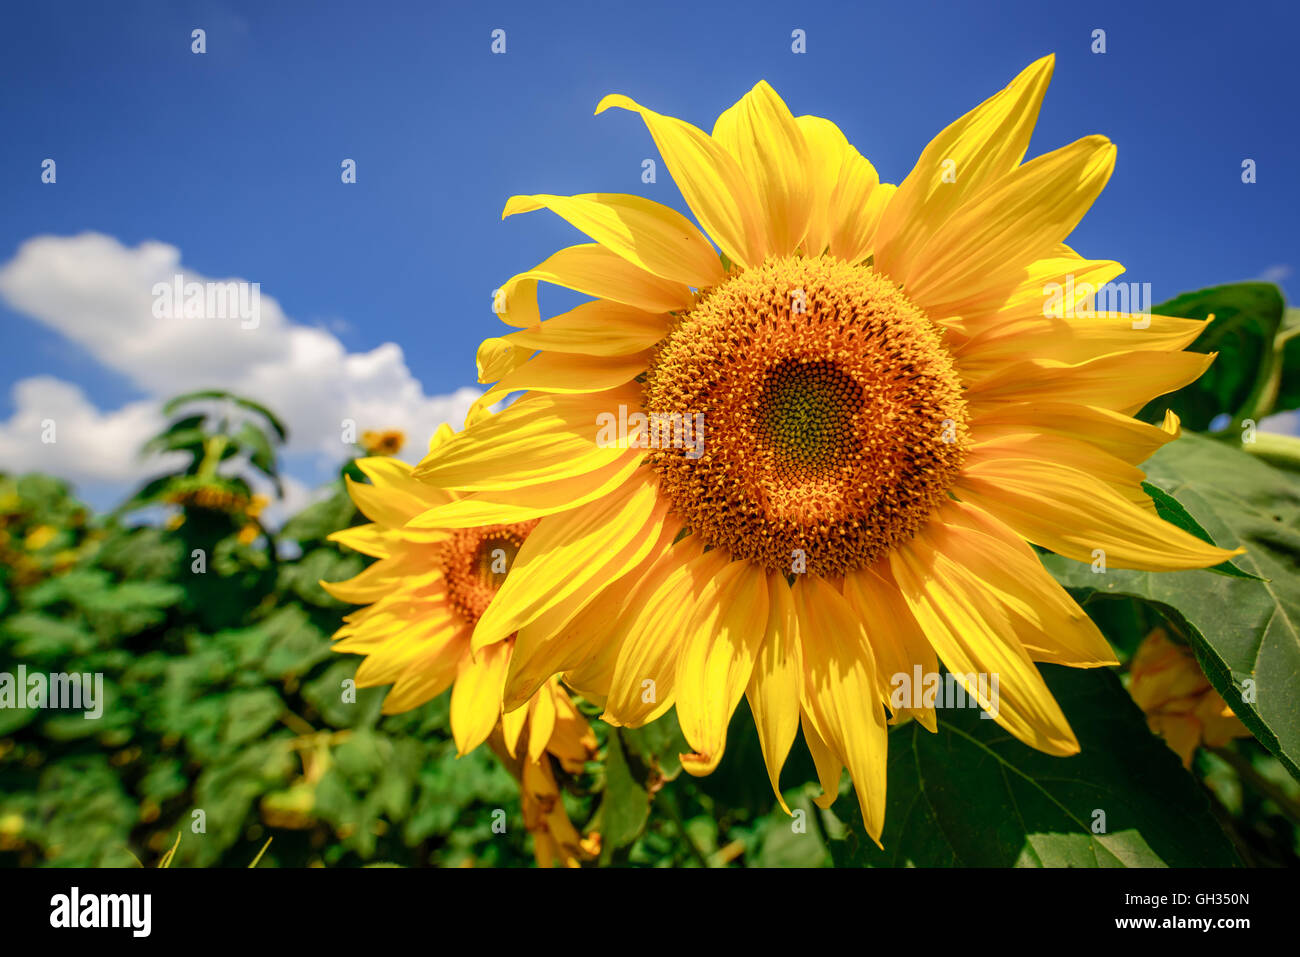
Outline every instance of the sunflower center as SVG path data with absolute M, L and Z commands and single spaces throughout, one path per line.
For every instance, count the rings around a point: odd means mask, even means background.
M 704 417 L 703 449 L 665 448 L 648 453 L 667 497 L 705 543 L 774 570 L 835 575 L 863 567 L 911 537 L 943 500 L 958 475 L 968 441 L 965 404 L 957 371 L 933 324 L 891 281 L 869 268 L 830 258 L 778 258 L 731 277 L 702 296 L 690 311 L 679 317 L 652 360 L 645 382 L 645 412 Z
M 451 539 L 442 550 L 442 567 L 447 586 L 448 602 L 468 624 L 476 623 L 505 579 L 525 539 L 537 522 L 532 521 L 510 525 L 497 525 L 453 530 Z

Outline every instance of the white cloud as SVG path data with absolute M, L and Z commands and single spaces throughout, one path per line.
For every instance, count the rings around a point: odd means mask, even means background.
M 198 388 L 224 388 L 260 401 L 279 414 L 289 427 L 288 453 L 305 453 L 338 463 L 350 450 L 342 440 L 342 421 L 352 419 L 359 430 L 397 428 L 408 433 L 408 455 L 419 457 L 426 439 L 444 420 L 458 427 L 479 390 L 466 387 L 446 395 L 429 395 L 408 369 L 400 346 L 389 342 L 365 353 L 350 353 L 331 331 L 294 323 L 263 289 L 256 328 L 238 318 L 156 318 L 154 286 L 182 273 L 186 282 L 241 282 L 239 277 L 216 278 L 182 267 L 180 250 L 162 242 L 145 242 L 131 249 L 109 235 L 86 233 L 72 237 L 40 236 L 27 241 L 0 271 L 0 293 L 9 305 L 61 334 L 155 400 Z M 37 469 L 80 481 L 137 479 L 159 465 L 144 466 L 135 456 L 141 442 L 160 426 L 156 401 L 139 401 L 108 412 L 96 409 L 79 388 L 48 376 L 22 380 L 14 386 L 15 414 L 0 426 L 0 459 L 8 471 Z M 59 441 L 52 446 L 41 443 L 40 422 L 55 419 Z
M 16 409 L 8 421 L 0 423 L 0 461 L 6 470 L 14 472 L 37 470 L 79 482 L 123 482 L 164 471 L 169 463 L 158 458 L 146 464 L 139 456 L 140 446 L 163 425 L 158 402 L 137 401 L 107 413 L 95 408 L 79 387 L 47 375 L 17 381 L 10 392 Z
M 1269 266 L 1256 278 L 1260 281 L 1275 283 L 1279 284 L 1291 276 L 1293 271 L 1291 266 L 1283 264 Z

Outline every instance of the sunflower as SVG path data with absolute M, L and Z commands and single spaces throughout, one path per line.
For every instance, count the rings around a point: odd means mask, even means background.
M 597 742 L 592 729 L 556 680 L 542 683 L 523 706 L 502 717 L 502 689 L 513 643 L 512 636 L 474 653 L 469 645 L 474 626 L 507 576 L 512 563 L 535 521 L 464 529 L 411 529 L 408 520 L 457 498 L 411 477 L 411 466 L 393 457 L 360 458 L 355 463 L 371 484 L 345 480 L 354 504 L 372 522 L 334 533 L 329 538 L 377 560 L 349 581 L 321 584 L 334 598 L 368 606 L 345 617 L 333 650 L 364 655 L 355 677 L 358 688 L 393 684 L 382 705 L 385 715 L 409 711 L 451 688 L 450 725 L 459 754 L 465 755 L 487 739 L 520 784 L 525 825 L 534 836 L 534 852 L 539 864 L 577 866 L 579 859 L 592 857 L 599 845 L 599 835 L 581 838 L 564 811 L 554 765 L 575 774 L 596 754 Z M 444 424 L 430 443 L 431 450 L 447 440 L 453 432 Z
M 1165 739 L 1170 748 L 1178 754 L 1185 768 L 1189 768 L 1197 746 L 1221 747 L 1234 738 L 1247 737 L 1251 734 L 1223 698 L 1211 685 L 1188 647 L 1170 642 L 1163 628 L 1156 628 L 1149 633 L 1138 648 L 1131 663 L 1130 694 L 1146 715 L 1151 731 Z
M 1049 56 L 938 134 L 900 186 L 889 185 L 828 119 L 793 115 L 767 82 L 760 82 L 706 132 L 616 94 L 599 103 L 640 114 L 695 219 L 636 195 L 514 196 L 502 215 L 548 208 L 595 240 L 563 249 L 502 285 L 493 308 L 513 332 L 485 341 L 478 352 L 483 407 L 521 391 L 499 414 L 479 419 L 424 459 L 412 476 L 460 497 L 410 519 L 408 530 L 536 521 L 508 579 L 475 627 L 471 646 L 481 653 L 517 634 L 503 689 L 508 713 L 556 675 L 603 700 L 607 722 L 636 727 L 676 707 L 693 775 L 711 772 L 722 756 L 730 714 L 747 694 L 773 788 L 799 729 L 813 755 L 827 807 L 847 766 L 869 831 L 878 841 L 884 818 L 887 723 L 912 718 L 934 730 L 935 710 L 910 700 L 885 711 L 897 678 L 945 666 L 1011 735 L 1049 754 L 1071 755 L 1079 745 L 1035 663 L 1090 667 L 1116 663 L 1107 641 L 1039 561 L 1029 543 L 1100 567 L 1169 570 L 1214 566 L 1230 555 L 1161 520 L 1141 486 L 1139 463 L 1177 434 L 1132 418 L 1147 401 L 1197 379 L 1214 357 L 1183 352 L 1204 323 L 1175 318 L 1090 313 L 1090 292 L 1123 272 L 1118 262 L 1085 259 L 1063 242 L 1110 177 L 1116 148 L 1096 135 L 1022 163 L 1053 64 Z M 593 298 L 543 323 L 536 288 L 544 281 Z

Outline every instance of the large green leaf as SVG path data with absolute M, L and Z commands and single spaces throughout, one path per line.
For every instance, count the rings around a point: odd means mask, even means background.
M 1152 400 L 1139 416 L 1149 422 L 1160 422 L 1167 408 L 1176 412 L 1188 428 L 1204 431 L 1215 417 L 1225 413 L 1235 418 L 1250 415 L 1268 374 L 1276 336 L 1283 317 L 1284 303 L 1279 287 L 1267 282 L 1243 282 L 1186 293 L 1152 308 L 1153 314 L 1198 319 L 1215 318 L 1188 349 L 1203 353 L 1218 352 L 1218 358 L 1198 380 L 1172 394 Z
M 891 732 L 886 820 L 881 849 L 865 834 L 854 793 L 841 795 L 833 808 L 848 829 L 844 840 L 831 842 L 836 865 L 1107 867 L 1234 866 L 1240 861 L 1213 816 L 1206 794 L 1165 743 L 1151 734 L 1141 713 L 1112 672 L 1043 666 L 1042 672 L 1077 735 L 1082 751 L 1071 757 L 1053 757 L 1028 747 L 973 709 L 940 710 L 935 735 L 912 721 Z
M 1204 570 L 1158 573 L 1111 569 L 1097 575 L 1089 566 L 1052 555 L 1043 558 L 1048 569 L 1080 599 L 1094 594 L 1131 596 L 1156 604 L 1192 645 L 1210 681 L 1252 732 L 1296 777 L 1300 778 L 1300 708 L 1296 707 L 1297 678 L 1300 674 L 1300 486 L 1294 478 L 1225 443 L 1189 434 L 1161 449 L 1145 466 L 1150 482 L 1174 496 L 1220 547 L 1246 547 L 1233 564 L 1265 581 L 1234 578 Z

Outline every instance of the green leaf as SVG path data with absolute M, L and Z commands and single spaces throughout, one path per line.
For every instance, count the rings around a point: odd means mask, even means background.
M 352 525 L 358 513 L 340 482 L 332 495 L 308 506 L 285 523 L 280 532 L 280 539 L 305 543 L 324 541 L 328 535 Z
M 614 849 L 628 845 L 637 838 L 642 831 L 649 816 L 650 798 L 646 791 L 633 777 L 624 756 L 617 729 L 612 729 L 607 741 L 604 797 L 598 811 L 603 844 L 603 858 Z
M 1210 536 L 1174 497 L 1148 482 L 1142 482 L 1143 490 L 1152 498 L 1159 516 L 1169 522 L 1212 545 L 1216 544 Z M 1208 570 L 1231 576 L 1263 581 L 1264 579 L 1243 571 L 1230 561 L 1226 561 Z
M 1200 570 L 1158 573 L 1113 569 L 1095 575 L 1088 566 L 1052 555 L 1044 556 L 1044 565 L 1078 598 L 1101 595 L 1136 597 L 1157 606 L 1192 646 L 1208 678 L 1258 740 L 1280 759 L 1292 775 L 1300 779 L 1300 709 L 1295 706 L 1296 676 L 1300 674 L 1300 488 L 1291 477 L 1222 442 L 1189 433 L 1159 450 L 1144 466 L 1150 482 L 1178 499 L 1189 514 L 1222 548 L 1246 547 L 1234 564 L 1263 580 L 1242 579 Z
M 1226 413 L 1237 419 L 1250 415 L 1264 386 L 1285 304 L 1279 288 L 1268 282 L 1243 282 L 1186 293 L 1152 308 L 1153 314 L 1206 320 L 1213 313 L 1214 319 L 1188 348 L 1191 352 L 1218 353 L 1217 359 L 1198 380 L 1171 394 L 1156 398 L 1138 416 L 1149 422 L 1161 422 L 1166 408 L 1176 411 L 1186 428 L 1205 431 L 1213 418 Z
M 1235 866 L 1238 857 L 1212 814 L 1206 794 L 1164 742 L 1150 734 L 1144 717 L 1111 671 L 1042 666 L 1042 673 L 1079 739 L 1081 753 L 1068 757 L 1049 756 L 1016 740 L 976 708 L 939 710 L 937 733 L 931 734 L 913 720 L 890 733 L 887 809 L 881 850 L 865 833 L 854 793 L 843 794 L 833 807 L 848 829 L 844 840 L 831 842 L 836 866 L 1135 867 Z
M 1274 340 L 1275 352 L 1277 359 L 1277 380 L 1276 391 L 1269 412 L 1273 413 L 1300 408 L 1300 307 L 1286 309 L 1281 326 Z

